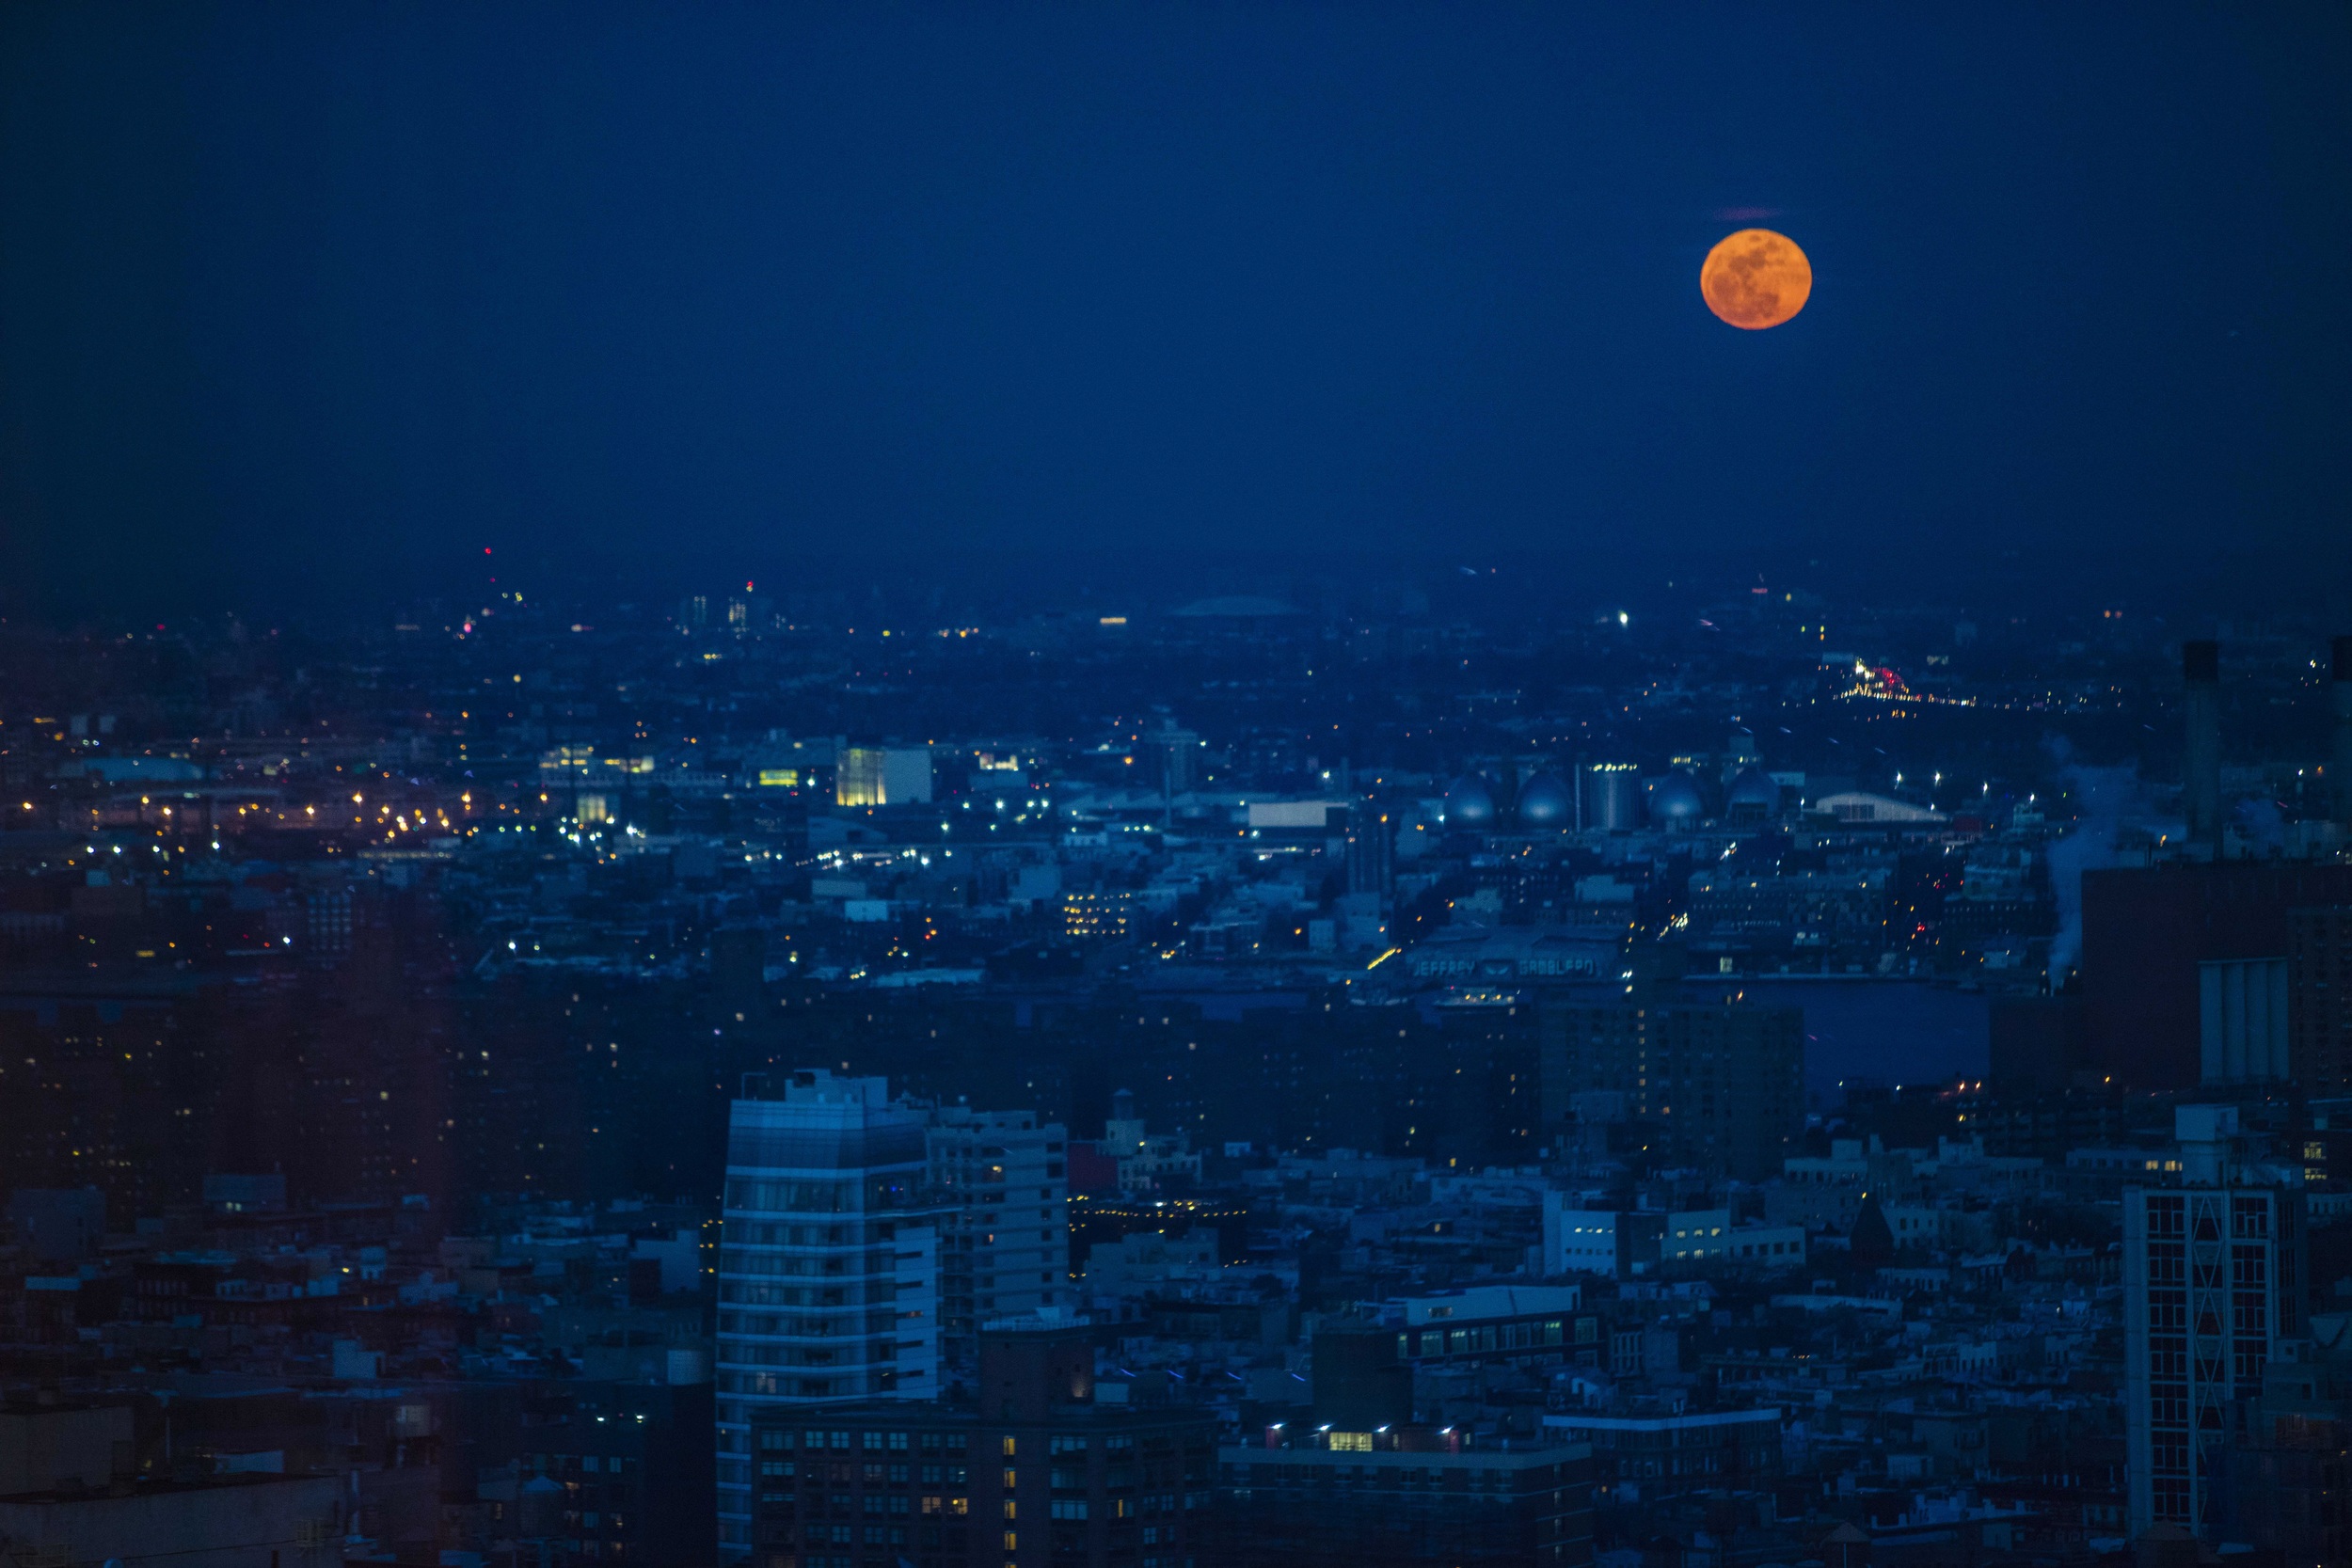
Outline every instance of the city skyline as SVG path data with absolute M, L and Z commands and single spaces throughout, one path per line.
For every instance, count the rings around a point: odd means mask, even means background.
M 2352 1561 L 2352 13 L 2338 6 L 1920 8 L 1363 5 L 335 7 L 29 0 L 0 8 L 0 1563 L 86 1568 L 2323 1568 Z

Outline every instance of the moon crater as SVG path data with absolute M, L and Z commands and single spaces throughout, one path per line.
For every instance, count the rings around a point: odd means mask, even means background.
M 1808 259 L 1791 239 L 1769 230 L 1746 229 L 1725 237 L 1710 249 L 1702 267 L 1701 291 L 1708 308 L 1722 321 L 1744 330 L 1760 330 L 1782 325 L 1802 311 L 1809 297 L 1813 276 Z

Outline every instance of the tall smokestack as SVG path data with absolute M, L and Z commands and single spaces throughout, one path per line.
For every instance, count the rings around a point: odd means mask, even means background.
M 2338 822 L 2352 828 L 2352 636 L 2337 636 L 2331 642 L 2331 687 L 2333 720 L 2333 744 L 2329 765 L 2335 795 L 2335 816 Z
M 2184 771 L 2184 803 L 2190 843 L 2208 846 L 2217 857 L 2221 845 L 2218 643 L 2210 640 L 2192 640 L 2183 643 L 2184 705 L 2186 728 Z

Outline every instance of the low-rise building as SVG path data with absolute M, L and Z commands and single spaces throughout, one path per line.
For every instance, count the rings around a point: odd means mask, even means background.
M 1458 1431 L 1324 1432 L 1294 1435 L 1270 1428 L 1260 1446 L 1223 1448 L 1218 1452 L 1218 1499 L 1226 1528 L 1224 1560 L 1238 1568 L 1379 1568 L 1391 1564 L 1538 1564 L 1545 1568 L 1578 1568 L 1592 1561 L 1590 1449 L 1580 1441 L 1472 1448 Z
M 1545 1432 L 1559 1438 L 1591 1446 L 1597 1484 L 1606 1486 L 1631 1481 L 1645 1498 L 1655 1500 L 1693 1492 L 1768 1489 L 1781 1473 L 1781 1416 L 1778 1406 L 1645 1417 L 1554 1413 L 1543 1417 Z
M 790 1559 L 808 1568 L 905 1562 L 923 1568 L 997 1568 L 1007 1562 L 1168 1568 L 1212 1556 L 1216 1418 L 1201 1407 L 1096 1401 L 1091 1330 L 1067 1318 L 1041 1316 L 985 1325 L 980 1335 L 978 1384 L 968 1402 L 906 1403 L 876 1402 L 795 1410 L 763 1407 L 755 1412 L 755 1560 Z

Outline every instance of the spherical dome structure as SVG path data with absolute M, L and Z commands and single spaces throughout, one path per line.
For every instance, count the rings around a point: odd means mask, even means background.
M 1777 812 L 1780 804 L 1779 786 L 1759 768 L 1752 767 L 1743 770 L 1732 781 L 1726 795 L 1726 810 L 1736 812 L 1744 807 L 1770 815 Z
M 1517 803 L 1517 821 L 1522 829 L 1559 829 L 1572 826 L 1574 812 L 1573 801 L 1565 785 L 1549 771 L 1535 774 L 1520 790 Z
M 1696 784 L 1687 772 L 1677 769 L 1655 781 L 1650 787 L 1647 808 L 1650 818 L 1656 824 L 1671 828 L 1690 825 L 1699 820 L 1705 810 L 1704 800 Z
M 1497 812 L 1491 790 L 1485 780 L 1474 774 L 1467 774 L 1454 781 L 1444 798 L 1444 819 L 1447 826 L 1454 828 L 1486 829 L 1496 826 Z

